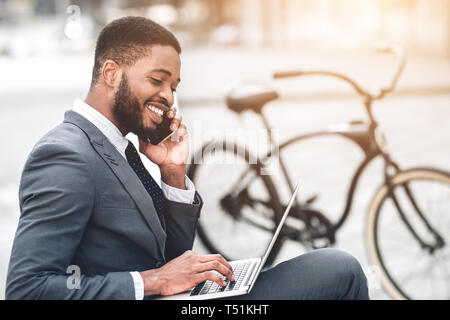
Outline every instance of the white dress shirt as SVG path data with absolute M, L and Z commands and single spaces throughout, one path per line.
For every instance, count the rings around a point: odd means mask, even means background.
M 75 99 L 72 110 L 80 114 L 97 127 L 106 137 L 122 156 L 126 159 L 125 151 L 128 145 L 128 140 L 112 122 L 99 112 L 80 99 Z M 195 195 L 195 187 L 191 180 L 186 175 L 185 182 L 186 190 L 175 188 L 166 184 L 160 180 L 160 184 L 163 194 L 167 200 L 185 203 L 193 203 Z M 142 300 L 144 296 L 144 284 L 139 272 L 130 272 L 134 282 L 135 290 L 135 296 L 136 300 Z M 150 170 L 150 172 L 157 182 L 156 175 Z M 147 162 L 146 157 L 142 159 L 144 164 Z M 152 164 L 154 169 L 156 165 Z

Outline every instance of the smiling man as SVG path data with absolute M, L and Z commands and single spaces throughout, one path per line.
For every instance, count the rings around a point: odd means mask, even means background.
M 198 255 L 191 252 L 202 200 L 185 174 L 189 145 L 186 127 L 170 108 L 174 102 L 174 93 L 180 80 L 180 45 L 172 33 L 150 20 L 139 17 L 126 17 L 114 21 L 104 27 L 97 40 L 91 86 L 85 101 L 76 100 L 71 111 L 66 112 L 64 122 L 44 136 L 34 147 L 23 170 L 19 193 L 21 214 L 9 264 L 6 293 L 6 299 L 141 299 L 146 295 L 176 293 L 190 288 L 202 281 L 209 279 L 223 284 L 223 280 L 210 270 L 215 270 L 233 279 L 231 266 L 220 255 Z M 130 131 L 139 137 L 139 151 L 159 167 L 161 174 L 161 188 L 145 169 L 133 144 L 125 138 Z M 169 138 L 156 146 L 150 143 L 165 113 L 172 120 L 171 129 L 177 131 L 178 141 Z M 67 270 L 79 270 L 79 279 L 74 279 L 76 275 Z M 70 285 L 75 280 L 77 286 Z
M 19 196 L 21 214 L 13 245 L 9 266 L 6 287 L 6 299 L 142 299 L 147 296 L 176 294 L 191 288 L 206 280 L 212 280 L 223 286 L 225 282 L 218 272 L 233 282 L 234 278 L 230 264 L 219 255 L 200 255 L 191 251 L 202 205 L 202 201 L 193 184 L 185 175 L 189 146 L 189 138 L 186 127 L 170 108 L 174 102 L 174 93 L 180 80 L 180 45 L 172 33 L 150 20 L 139 17 L 126 17 L 114 21 L 104 27 L 97 40 L 91 86 L 85 101 L 75 100 L 72 110 L 66 112 L 64 121 L 38 141 L 27 160 L 21 177 Z M 325 249 L 314 251 L 284 262 L 261 274 L 251 293 L 240 298 L 247 299 L 368 299 L 368 292 L 365 277 L 357 260 L 340 250 Z M 139 152 L 160 167 L 161 178 L 160 186 L 146 170 L 135 147 L 125 136 L 131 132 L 139 137 Z M 171 129 L 177 132 L 178 139 L 168 139 L 156 145 L 150 143 L 166 113 L 171 122 Z

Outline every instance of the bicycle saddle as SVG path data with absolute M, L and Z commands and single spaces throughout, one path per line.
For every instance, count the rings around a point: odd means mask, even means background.
M 266 84 L 256 83 L 258 84 L 246 84 L 235 87 L 228 93 L 226 97 L 226 101 L 227 107 L 233 111 L 238 113 L 242 112 L 246 110 L 252 110 L 256 112 L 256 113 L 260 113 L 262 108 L 266 103 L 275 99 L 279 98 L 279 96 L 275 89 Z

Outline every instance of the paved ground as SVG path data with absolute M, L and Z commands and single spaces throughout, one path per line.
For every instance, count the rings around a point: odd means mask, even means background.
M 91 62 L 89 56 L 20 61 L 0 60 L 0 67 L 7 72 L 9 79 L 0 85 L 0 144 L 2 150 L 7 150 L 7 155 L 1 158 L 0 172 L 0 299 L 4 297 L 4 285 L 10 250 L 18 218 L 17 190 L 20 173 L 27 155 L 38 138 L 61 121 L 65 110 L 70 108 L 73 98 L 85 96 L 90 72 Z M 450 128 L 448 124 L 450 113 L 450 93 L 447 89 L 450 83 L 450 66 L 448 62 L 416 59 L 415 68 L 407 69 L 398 90 L 404 94 L 387 98 L 376 105 L 374 112 L 385 132 L 396 160 L 405 167 L 424 165 L 432 165 L 450 169 Z M 295 54 L 267 53 L 258 54 L 254 51 L 229 51 L 206 49 L 185 52 L 183 59 L 183 86 L 179 91 L 184 119 L 191 131 L 194 146 L 198 145 L 207 136 L 218 132 L 222 134 L 228 130 L 254 130 L 261 127 L 259 120 L 251 113 L 238 117 L 226 109 L 221 101 L 226 88 L 231 83 L 242 79 L 267 80 L 266 70 L 284 68 L 297 62 Z M 348 88 L 327 82 L 312 80 L 313 84 L 304 81 L 295 83 L 300 85 L 300 91 L 295 91 L 292 83 L 282 82 L 275 85 L 289 97 L 304 93 L 306 98 L 299 104 L 290 99 L 269 105 L 266 110 L 269 119 L 278 130 L 280 140 L 298 133 L 325 127 L 333 123 L 366 118 L 358 100 L 353 98 Z M 302 153 L 309 155 L 311 168 L 293 174 L 301 175 L 304 180 L 305 193 L 321 190 L 330 196 L 321 199 L 321 204 L 333 219 L 341 211 L 345 187 L 341 183 L 361 158 L 360 154 L 349 146 L 327 140 L 321 149 L 308 144 Z M 366 271 L 370 267 L 366 256 L 363 230 L 367 205 L 380 182 L 380 162 L 375 162 L 362 177 L 354 208 L 349 219 L 338 235 L 337 247 L 352 253 L 360 260 Z M 382 77 L 382 72 L 377 68 L 359 70 L 358 66 L 363 66 L 366 59 L 355 60 L 351 71 L 369 86 Z M 280 260 L 299 254 L 304 249 L 293 243 L 284 248 Z M 311 65 L 320 66 L 320 56 L 303 54 L 298 64 L 308 66 L 308 56 Z M 373 288 L 371 292 L 372 299 L 389 299 L 381 289 Z M 331 175 L 308 175 L 320 168 L 333 168 Z M 352 66 L 348 56 L 340 67 Z M 334 100 L 315 100 L 321 96 L 334 97 Z M 207 190 L 202 190 L 203 199 L 208 200 Z M 419 91 L 428 94 L 413 95 L 414 89 Z M 366 76 L 371 69 L 375 77 Z M 321 157 L 325 150 L 331 156 Z M 196 248 L 201 251 L 201 245 L 196 243 Z M 324 65 L 331 66 L 329 61 Z

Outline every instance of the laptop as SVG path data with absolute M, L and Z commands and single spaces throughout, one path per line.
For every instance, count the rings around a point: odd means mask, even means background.
M 286 209 L 279 223 L 271 241 L 263 257 L 249 259 L 237 260 L 229 262 L 233 269 L 235 281 L 231 282 L 223 276 L 221 276 L 226 281 L 227 285 L 223 287 L 219 286 L 216 282 L 209 280 L 202 282 L 195 287 L 189 290 L 179 294 L 168 296 L 160 296 L 155 299 L 162 300 L 178 300 L 201 300 L 223 298 L 247 294 L 251 291 L 265 263 L 282 228 L 294 201 L 298 190 L 298 184 L 297 184 Z

